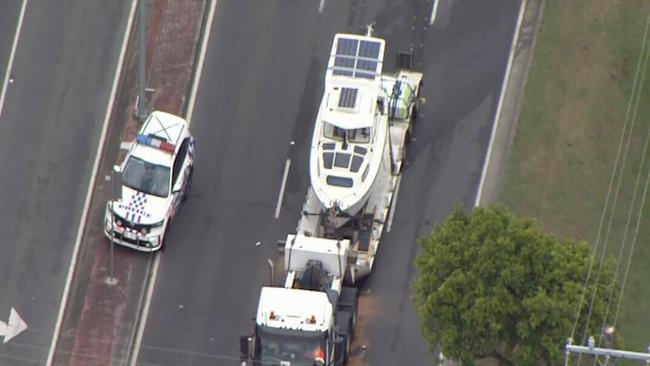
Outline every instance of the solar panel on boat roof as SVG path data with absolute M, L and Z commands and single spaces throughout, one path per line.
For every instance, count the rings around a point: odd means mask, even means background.
M 339 98 L 338 106 L 344 108 L 348 108 L 352 109 L 355 108 L 358 90 L 357 88 L 350 88 L 342 87 Z
M 345 55 L 356 56 L 359 42 L 357 39 L 343 38 L 339 38 L 337 45 L 337 50 L 336 55 Z
M 365 57 L 369 58 L 378 59 L 380 48 L 380 43 L 378 42 L 366 41 L 361 41 L 359 49 L 359 56 L 361 57 Z
M 333 71 L 333 75 L 352 76 L 350 77 L 361 78 L 374 79 L 378 70 L 381 46 L 380 42 L 340 37 L 337 42 Z

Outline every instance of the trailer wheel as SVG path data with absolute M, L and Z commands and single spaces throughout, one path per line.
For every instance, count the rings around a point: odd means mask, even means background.
M 355 298 L 355 302 L 351 311 L 349 326 L 349 335 L 350 341 L 354 340 L 355 334 L 355 330 L 357 322 L 357 301 Z
M 347 365 L 349 357 L 349 353 L 351 348 L 351 334 L 353 333 L 349 333 L 346 337 L 344 353 L 343 354 L 343 366 Z
M 418 106 L 419 102 L 417 100 L 412 107 L 411 116 L 411 122 L 414 123 L 417 119 L 419 111 Z

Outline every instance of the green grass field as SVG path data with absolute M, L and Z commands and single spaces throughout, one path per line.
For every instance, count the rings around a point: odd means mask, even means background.
M 600 249 L 607 243 L 607 253 L 616 259 L 623 242 L 624 232 L 642 156 L 645 138 L 650 126 L 650 71 L 642 78 L 649 65 L 642 65 L 640 73 L 636 73 L 647 18 L 650 11 L 650 0 L 547 0 L 522 106 L 521 113 L 506 169 L 506 177 L 501 200 L 515 212 L 534 217 L 545 230 L 562 236 L 585 240 L 594 246 L 622 131 L 630 103 L 635 76 L 640 90 L 637 114 L 631 108 L 627 125 L 632 128 L 630 143 L 609 234 L 605 235 L 609 222 L 606 216 L 600 239 Z M 642 212 L 641 223 L 622 302 L 622 314 L 616 328 L 627 349 L 645 352 L 650 341 L 650 240 L 649 201 Z M 621 276 L 627 262 L 636 216 L 636 210 L 623 251 Z M 641 173 L 641 185 L 636 200 L 638 208 L 650 160 L 648 156 Z M 617 183 L 615 179 L 610 199 L 610 207 L 614 200 Z

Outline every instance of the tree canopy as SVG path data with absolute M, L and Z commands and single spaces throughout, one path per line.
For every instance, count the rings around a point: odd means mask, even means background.
M 414 262 L 420 274 L 413 284 L 413 301 L 421 320 L 425 339 L 431 350 L 438 344 L 446 356 L 461 361 L 466 365 L 473 365 L 476 358 L 493 357 L 503 365 L 562 364 L 564 344 L 571 333 L 591 258 L 586 243 L 563 239 L 543 233 L 531 219 L 517 217 L 499 205 L 475 209 L 468 215 L 459 205 L 442 224 L 434 226 L 432 234 L 419 240 L 422 250 Z M 590 281 L 589 291 L 598 286 L 589 323 L 589 334 L 598 335 L 605 315 L 613 273 L 606 264 L 601 274 Z M 586 292 L 576 334 L 578 340 L 583 334 L 592 292 Z M 593 272 L 599 268 L 598 258 L 594 259 Z

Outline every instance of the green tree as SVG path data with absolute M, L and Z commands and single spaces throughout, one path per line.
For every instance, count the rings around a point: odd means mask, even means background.
M 432 234 L 419 240 L 423 252 L 414 260 L 420 276 L 413 282 L 413 301 L 421 319 L 424 336 L 431 350 L 438 344 L 446 356 L 461 361 L 466 365 L 473 365 L 476 358 L 492 357 L 503 365 L 557 365 L 562 363 L 564 344 L 571 333 L 591 257 L 586 243 L 560 239 L 542 232 L 531 219 L 516 217 L 500 205 L 474 209 L 469 215 L 458 205 L 450 216 L 440 225 L 434 226 Z M 598 287 L 589 324 L 589 334 L 599 335 L 614 274 L 607 263 L 600 276 L 596 276 L 600 261 L 595 258 L 589 290 Z M 582 338 L 592 293 L 586 293 L 576 333 L 576 339 Z

